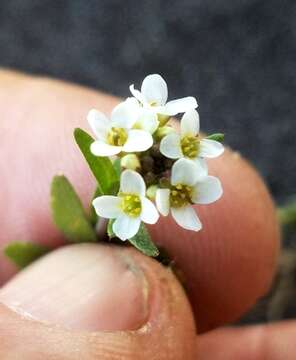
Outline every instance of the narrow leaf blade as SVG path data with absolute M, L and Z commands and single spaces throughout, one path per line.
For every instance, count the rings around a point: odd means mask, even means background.
M 213 140 L 217 141 L 222 143 L 223 142 L 225 137 L 223 133 L 214 133 L 216 134 L 212 134 L 206 137 L 206 139 Z
M 155 245 L 152 241 L 150 236 L 144 224 L 142 223 L 138 232 L 135 236 L 130 239 L 129 240 L 130 243 L 143 253 L 148 256 L 155 257 L 159 255 L 159 251 Z
M 122 159 L 118 158 L 113 162 L 113 166 L 116 173 L 118 177 L 119 178 L 120 178 L 121 172 L 121 160 Z
M 93 226 L 98 222 L 99 217 L 96 212 L 94 207 L 93 206 L 91 202 L 90 207 L 90 221 Z M 94 199 L 98 197 L 103 195 L 102 191 L 101 191 L 100 187 L 97 187 L 94 193 L 93 198 Z
M 119 178 L 115 169 L 110 159 L 106 157 L 98 157 L 92 154 L 90 150 L 90 147 L 94 140 L 90 135 L 80 128 L 76 128 L 74 132 L 74 136 L 76 141 L 90 168 L 94 175 L 97 180 L 103 194 L 114 194 L 118 191 L 119 183 Z
M 45 246 L 29 242 L 12 242 L 5 247 L 4 250 L 5 255 L 19 268 L 21 269 L 27 266 L 36 260 L 50 251 L 50 249 Z
M 73 187 L 64 175 L 59 176 L 54 176 L 51 187 L 51 204 L 53 219 L 56 225 L 64 234 L 67 239 L 71 242 L 77 243 L 82 242 L 94 242 L 97 240 L 95 232 L 90 223 L 86 215 L 81 202 Z

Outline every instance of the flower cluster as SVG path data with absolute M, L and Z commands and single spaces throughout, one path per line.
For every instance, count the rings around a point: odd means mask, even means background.
M 93 205 L 97 214 L 103 218 L 112 219 L 112 229 L 115 235 L 122 240 L 129 239 L 136 235 L 142 222 L 149 224 L 155 224 L 159 218 L 159 213 L 164 216 L 171 214 L 175 221 L 182 227 L 189 230 L 198 231 L 203 227 L 192 205 L 197 204 L 208 204 L 217 200 L 221 197 L 223 191 L 219 179 L 208 175 L 208 169 L 205 159 L 217 157 L 223 153 L 224 147 L 220 142 L 209 138 L 202 138 L 199 132 L 199 116 L 196 110 L 197 104 L 195 97 L 189 97 L 168 101 L 168 91 L 166 81 L 159 74 L 153 74 L 146 77 L 143 82 L 140 91 L 135 89 L 134 85 L 130 85 L 131 96 L 114 108 L 109 119 L 102 113 L 96 110 L 91 110 L 88 115 L 88 122 L 97 139 L 91 145 L 90 149 L 93 155 L 104 157 L 119 157 L 121 166 L 120 187 L 117 195 L 104 195 L 93 199 Z M 183 113 L 180 125 L 180 132 L 176 130 L 169 123 L 170 117 Z

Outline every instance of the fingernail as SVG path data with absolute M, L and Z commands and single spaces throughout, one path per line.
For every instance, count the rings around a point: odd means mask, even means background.
M 10 308 L 24 316 L 43 322 L 60 325 L 72 329 L 93 331 L 104 330 L 132 330 L 141 327 L 146 321 L 148 317 L 148 282 L 143 272 L 125 252 L 121 252 L 117 247 L 87 244 L 82 244 L 64 247 L 48 255 L 18 274 L 0 290 L 0 301 Z

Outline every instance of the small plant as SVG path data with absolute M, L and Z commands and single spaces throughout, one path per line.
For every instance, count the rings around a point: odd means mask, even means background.
M 113 241 L 127 241 L 147 256 L 158 257 L 159 250 L 150 237 L 145 224 L 156 224 L 160 216 L 172 216 L 177 224 L 187 230 L 198 231 L 202 229 L 202 225 L 193 206 L 197 204 L 209 204 L 219 199 L 223 192 L 219 179 L 208 174 L 206 159 L 217 157 L 223 153 L 224 149 L 222 143 L 224 136 L 219 133 L 204 137 L 199 133 L 200 123 L 196 99 L 191 96 L 167 102 L 168 94 L 167 84 L 159 74 L 147 75 L 142 84 L 140 92 L 131 85 L 130 90 L 133 96 L 118 104 L 113 110 L 109 118 L 98 110 L 90 110 L 87 119 L 95 139 L 83 130 L 78 128 L 74 130 L 74 138 L 96 180 L 97 184 L 91 206 L 90 211 L 85 211 L 80 200 L 73 187 L 64 175 L 58 175 L 53 178 L 51 189 L 51 207 L 54 222 L 70 243 L 84 242 Z M 9 243 L 4 252 L 21 268 L 50 250 L 34 243 Z M 180 124 L 180 131 L 175 130 L 170 121 L 171 117 L 183 113 Z M 105 234 L 97 234 L 98 223 L 105 227 Z

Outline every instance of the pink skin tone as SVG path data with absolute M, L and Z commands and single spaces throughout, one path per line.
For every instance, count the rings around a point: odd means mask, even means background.
M 210 205 L 196 207 L 205 229 L 198 233 L 188 232 L 178 227 L 170 218 L 162 219 L 157 226 L 150 227 L 151 234 L 158 245 L 165 246 L 174 259 L 183 277 L 199 332 L 212 329 L 237 318 L 253 304 L 268 289 L 273 275 L 279 248 L 279 233 L 273 204 L 262 181 L 253 168 L 236 154 L 228 150 L 220 158 L 209 161 L 210 173 L 220 178 L 224 188 L 224 195 L 220 201 Z M 108 114 L 118 99 L 81 87 L 41 78 L 33 78 L 10 72 L 1 71 L 0 76 L 0 104 L 2 117 L 0 127 L 1 143 L 0 166 L 1 181 L 0 196 L 1 225 L 0 242 L 2 246 L 11 240 L 32 240 L 56 247 L 65 241 L 53 225 L 48 204 L 49 186 L 52 176 L 61 171 L 70 179 L 81 196 L 85 205 L 89 202 L 94 186 L 94 182 L 73 140 L 73 128 L 78 126 L 87 129 L 86 114 L 90 108 L 97 108 Z M 76 289 L 75 276 L 67 264 L 77 251 L 71 249 L 52 262 L 47 258 L 35 268 L 10 281 L 0 292 L 0 300 L 10 306 L 20 307 L 22 311 L 47 323 L 57 323 L 75 330 L 134 329 L 151 317 L 151 306 L 146 309 L 139 297 L 138 286 L 129 272 L 119 282 L 131 292 L 120 289 L 107 291 L 109 283 L 118 283 L 122 267 L 107 276 L 103 270 L 113 265 L 112 254 L 106 263 L 93 267 L 93 273 L 85 276 L 84 287 L 81 293 Z M 72 291 L 77 304 L 86 292 L 89 296 L 89 311 L 80 311 L 74 306 L 75 313 L 59 310 L 54 306 L 45 306 L 46 298 L 34 305 L 34 297 L 30 299 L 20 295 L 21 289 L 29 288 L 32 277 L 41 283 L 47 283 L 50 279 L 57 278 L 60 273 L 65 284 L 68 277 L 73 278 L 73 286 L 65 289 L 62 297 L 48 297 L 52 302 L 59 301 L 63 309 L 67 308 Z M 170 335 L 176 342 L 185 327 L 189 337 L 180 341 L 190 359 L 195 352 L 193 319 L 185 295 L 181 293 L 177 307 L 183 314 L 176 315 L 183 325 Z M 153 276 L 157 279 L 150 288 L 149 299 L 160 292 L 162 300 L 164 295 L 160 279 L 169 276 L 168 284 L 178 290 L 177 282 L 165 269 L 157 270 Z M 0 279 L 3 284 L 12 277 L 16 270 L 4 257 L 0 259 Z M 0 309 L 4 321 L 9 321 L 12 329 L 18 324 L 28 330 L 28 320 L 20 320 L 6 309 Z M 86 269 L 88 262 L 97 264 L 101 262 L 86 251 L 85 257 L 77 261 L 79 266 Z M 37 331 L 45 337 L 42 326 L 30 323 L 30 330 L 23 332 L 28 336 Z M 168 305 L 167 298 L 163 303 L 163 308 L 154 314 L 159 325 L 158 330 L 164 325 L 159 319 L 159 315 Z M 146 259 L 132 251 L 132 257 L 136 263 L 146 263 Z M 123 305 L 126 318 L 115 316 L 116 309 Z M 38 274 L 54 268 L 57 263 L 54 273 L 41 279 Z M 126 338 L 112 336 L 111 344 L 118 342 L 125 344 Z M 104 347 L 109 340 L 99 337 L 98 343 Z M 153 261 L 147 259 L 147 268 L 155 269 Z M 101 358 L 112 359 L 112 355 L 102 352 Z M 172 320 L 171 313 L 165 317 L 166 326 Z M 6 340 L 6 329 L 0 327 L 0 332 Z M 40 344 L 40 353 L 50 350 Z M 84 349 L 84 340 L 78 339 L 79 346 Z M 136 304 L 134 313 L 129 303 Z M 221 346 L 215 334 L 217 348 Z M 102 287 L 96 288 L 98 278 Z M 178 354 L 179 348 L 170 350 Z M 82 301 L 81 310 L 87 306 Z M 65 344 L 64 355 L 68 351 Z M 110 306 L 109 299 L 115 302 Z M 198 350 L 201 360 L 203 354 Z

